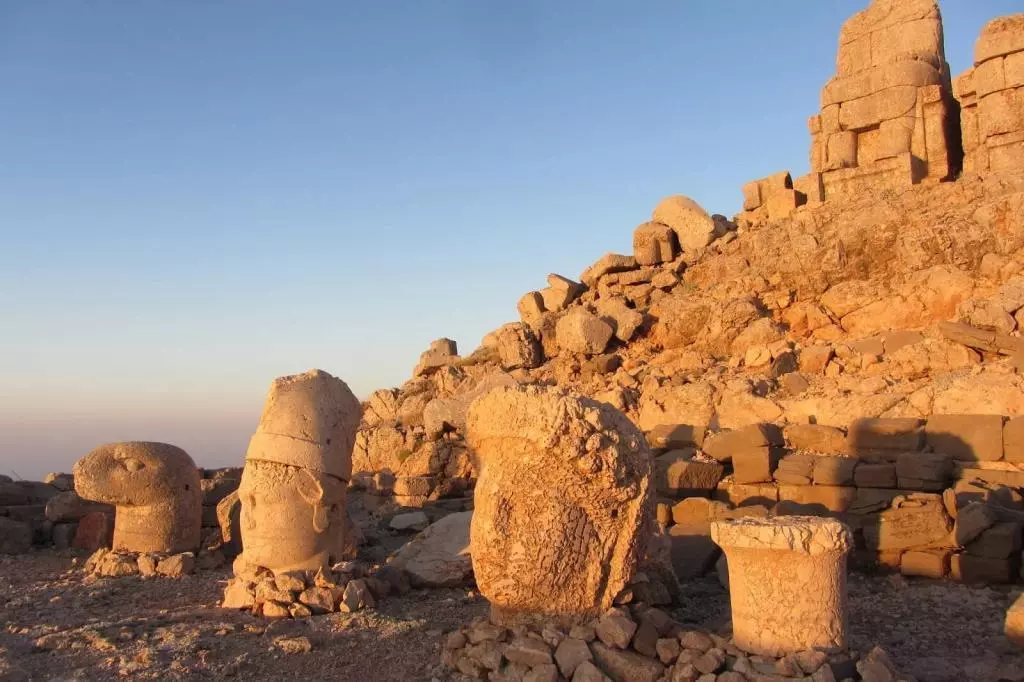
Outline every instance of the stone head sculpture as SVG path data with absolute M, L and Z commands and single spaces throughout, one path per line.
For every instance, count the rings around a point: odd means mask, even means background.
M 199 472 L 190 456 L 180 448 L 168 444 L 149 442 L 121 442 L 100 446 L 74 464 L 75 490 L 82 498 L 114 505 L 116 509 L 113 549 L 135 552 L 180 552 L 197 550 L 200 542 L 202 506 L 202 495 Z
M 609 609 L 618 593 L 632 581 L 653 524 L 653 499 L 650 494 L 651 462 L 644 436 L 627 418 L 611 406 L 551 388 L 503 386 L 479 398 L 470 406 L 467 423 L 468 440 L 478 459 L 479 477 L 475 492 L 471 537 L 473 565 L 478 587 L 492 604 L 492 616 L 507 622 L 523 615 L 545 614 L 585 618 Z
M 340 556 L 344 543 L 346 486 L 351 473 L 351 456 L 360 417 L 360 404 L 344 382 L 320 370 L 312 370 L 303 374 L 276 379 L 271 386 L 258 429 L 250 441 L 240 486 L 242 553 L 236 563 L 236 573 L 244 566 L 267 568 L 276 572 L 323 568 Z

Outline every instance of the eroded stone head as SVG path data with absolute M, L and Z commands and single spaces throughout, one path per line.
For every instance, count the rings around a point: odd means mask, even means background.
M 199 473 L 192 458 L 182 449 L 169 444 L 149 442 L 120 442 L 100 446 L 74 464 L 75 490 L 84 499 L 112 504 L 116 506 L 114 549 L 139 552 L 182 552 L 196 549 L 200 540 L 202 497 Z
M 352 451 L 360 417 L 360 404 L 343 381 L 319 370 L 312 370 L 303 374 L 278 378 L 271 386 L 257 431 L 251 439 L 239 491 L 243 553 L 236 563 L 236 572 L 246 567 L 264 567 L 276 572 L 326 567 L 332 559 L 340 558 L 345 541 L 345 494 L 352 467 Z
M 633 579 L 653 517 L 653 501 L 650 495 L 651 464 L 644 435 L 623 415 L 610 406 L 550 388 L 514 387 L 495 389 L 472 403 L 468 417 L 468 439 L 477 456 L 480 474 L 476 488 L 471 532 L 473 564 L 478 586 L 503 618 L 519 613 L 583 616 L 596 614 L 611 606 L 618 593 Z

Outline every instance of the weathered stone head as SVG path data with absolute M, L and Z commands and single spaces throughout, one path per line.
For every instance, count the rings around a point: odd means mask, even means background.
M 149 442 L 121 442 L 100 446 L 74 464 L 75 490 L 82 498 L 114 505 L 116 509 L 113 549 L 135 552 L 183 552 L 196 550 L 200 542 L 202 501 L 199 472 L 190 456 L 180 448 L 168 444 Z
M 470 407 L 467 423 L 469 442 L 478 457 L 479 477 L 476 489 L 471 533 L 472 561 L 478 587 L 492 604 L 492 616 L 505 621 L 536 614 L 588 617 L 603 612 L 632 580 L 645 550 L 647 535 L 653 525 L 653 499 L 650 494 L 651 464 L 647 444 L 641 432 L 623 415 L 611 406 L 551 388 L 514 387 L 496 389 L 476 400 Z
M 360 404 L 344 382 L 320 370 L 312 370 L 304 374 L 279 378 L 272 384 L 257 431 L 251 439 L 240 486 L 242 553 L 236 563 L 236 573 L 247 567 L 264 567 L 276 572 L 324 567 L 341 556 L 346 525 L 345 504 L 347 482 L 351 473 L 351 455 L 360 417 Z

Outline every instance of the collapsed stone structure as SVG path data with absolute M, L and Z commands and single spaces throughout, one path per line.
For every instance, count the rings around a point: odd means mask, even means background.
M 74 490 L 84 499 L 114 505 L 116 509 L 113 536 L 113 549 L 128 552 L 157 552 L 176 553 L 196 551 L 200 543 L 202 500 L 199 470 L 186 452 L 172 445 L 146 442 L 124 442 L 99 446 L 74 464 Z
M 536 614 L 588 618 L 605 611 L 634 578 L 653 527 L 653 500 L 650 494 L 650 461 L 644 437 L 623 415 L 607 405 L 552 389 L 520 387 L 495 389 L 473 402 L 468 413 L 468 440 L 480 460 L 471 533 L 473 569 L 480 592 L 490 600 L 495 621 L 513 621 L 520 616 Z

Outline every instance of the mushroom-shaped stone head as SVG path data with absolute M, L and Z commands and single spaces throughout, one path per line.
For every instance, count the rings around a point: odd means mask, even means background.
M 471 531 L 474 570 L 478 586 L 503 618 L 514 613 L 547 614 L 585 617 L 601 613 L 633 578 L 645 550 L 646 534 L 653 526 L 653 499 L 650 494 L 651 462 L 644 436 L 627 418 L 611 406 L 551 388 L 515 387 L 495 389 L 475 401 L 470 408 L 467 423 L 469 445 L 475 450 L 479 472 Z
M 173 552 L 190 551 L 198 548 L 202 510 L 202 495 L 199 472 L 193 460 L 184 450 L 169 444 L 149 442 L 122 442 L 103 445 L 93 450 L 74 465 L 75 489 L 82 498 L 116 505 L 114 548 L 140 552 Z

